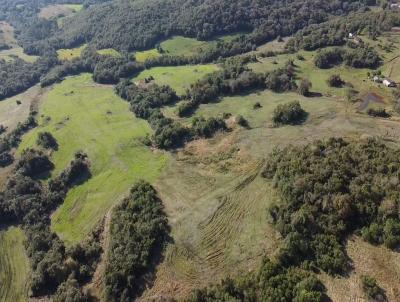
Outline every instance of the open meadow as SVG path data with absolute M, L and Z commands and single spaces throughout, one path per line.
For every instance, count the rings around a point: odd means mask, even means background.
M 152 76 L 156 84 L 161 85 L 168 85 L 172 87 L 176 91 L 178 95 L 184 94 L 186 90 L 192 84 L 206 75 L 218 70 L 218 66 L 213 64 L 207 65 L 188 65 L 173 67 L 156 67 L 149 69 L 145 70 L 138 75 L 133 79 L 133 82 L 138 82 Z
M 87 153 L 91 164 L 90 169 L 92 174 L 91 178 L 84 183 L 70 190 L 65 201 L 55 213 L 52 218 L 52 227 L 66 243 L 73 243 L 81 240 L 86 236 L 113 205 L 118 203 L 134 182 L 139 179 L 155 180 L 167 162 L 168 158 L 163 152 L 152 151 L 139 141 L 152 131 L 146 121 L 138 119 L 129 111 L 128 104 L 114 94 L 112 87 L 97 85 L 92 82 L 90 73 L 69 78 L 53 87 L 43 98 L 39 111 L 40 118 L 38 127 L 25 136 L 19 148 L 19 152 L 26 148 L 34 146 L 39 132 L 48 131 L 52 133 L 56 139 L 59 146 L 57 150 L 50 156 L 55 165 L 54 175 L 60 173 L 72 159 L 75 152 L 81 150 Z

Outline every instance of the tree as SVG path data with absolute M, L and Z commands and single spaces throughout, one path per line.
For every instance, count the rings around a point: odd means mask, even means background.
M 307 96 L 310 94 L 310 90 L 312 86 L 312 83 L 307 79 L 303 78 L 300 83 L 298 87 L 298 92 L 300 95 Z
M 57 150 L 58 146 L 57 142 L 53 135 L 49 132 L 40 132 L 38 135 L 37 141 L 36 141 L 38 145 L 44 148 L 48 149 L 52 149 Z
M 307 112 L 303 109 L 298 101 L 294 101 L 289 103 L 278 105 L 275 109 L 273 115 L 273 122 L 275 126 L 289 124 L 293 125 L 298 124 L 304 121 L 307 116 Z

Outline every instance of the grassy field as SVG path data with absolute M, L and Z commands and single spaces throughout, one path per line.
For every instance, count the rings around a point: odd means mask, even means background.
M 28 300 L 28 288 L 29 264 L 23 243 L 25 239 L 25 235 L 21 229 L 14 227 L 12 227 L 6 230 L 0 231 L 0 301 L 5 302 L 24 302 Z
M 70 49 L 61 49 L 57 50 L 58 58 L 61 60 L 72 60 L 72 59 L 80 57 L 81 54 L 84 49 L 85 49 L 86 45 L 87 44 L 82 45 L 82 46 Z
M 155 77 L 155 82 L 160 85 L 170 85 L 179 94 L 183 94 L 188 87 L 192 84 L 206 75 L 215 71 L 218 70 L 217 65 L 210 64 L 208 65 L 190 65 L 174 67 L 157 67 L 146 70 L 142 72 L 136 77 L 132 80 L 135 82 L 142 80 L 151 76 Z
M 142 51 L 138 52 L 135 52 L 134 55 L 136 59 L 136 61 L 140 62 L 144 62 L 148 59 L 156 58 L 162 55 L 155 49 L 151 49 L 151 50 Z
M 18 122 L 23 122 L 28 116 L 32 102 L 36 101 L 40 98 L 41 90 L 39 86 L 34 86 L 25 92 L 13 97 L 0 101 L 0 124 L 4 126 L 8 127 L 8 131 L 14 129 Z M 21 104 L 17 104 L 17 101 L 21 102 Z
M 194 55 L 200 52 L 204 48 L 213 43 L 217 41 L 223 41 L 227 42 L 231 41 L 236 38 L 245 33 L 246 32 L 235 33 L 237 34 L 216 36 L 213 40 L 207 41 L 201 41 L 191 38 L 180 36 L 175 36 L 171 38 L 160 43 L 163 52 L 162 54 L 156 49 L 152 49 L 135 53 L 136 60 L 139 62 L 143 62 L 150 58 L 154 58 L 163 55 L 180 56 L 189 56 Z
M 106 49 L 102 49 L 97 51 L 98 54 L 99 52 L 99 54 L 108 56 L 117 57 L 121 56 L 121 55 L 117 50 L 110 48 Z
M 192 38 L 188 38 L 180 36 L 176 36 L 172 38 L 165 41 L 160 44 L 161 47 L 165 53 L 165 54 L 177 56 L 189 56 L 197 53 L 199 49 L 199 48 L 203 47 L 208 44 L 207 43 L 207 42 L 197 40 Z
M 91 164 L 92 177 L 85 183 L 72 189 L 63 204 L 52 217 L 52 227 L 67 244 L 81 240 L 105 214 L 113 205 L 120 201 L 132 184 L 138 179 L 155 180 L 168 160 L 167 156 L 160 152 L 153 152 L 143 145 L 137 140 L 152 132 L 147 122 L 135 118 L 133 114 L 129 111 L 128 104 L 116 96 L 111 87 L 100 86 L 93 83 L 90 74 L 69 78 L 57 85 L 47 94 L 43 98 L 39 113 L 41 117 L 38 128 L 27 134 L 20 145 L 19 151 L 34 145 L 39 131 L 50 131 L 55 137 L 59 145 L 58 151 L 54 152 L 51 157 L 55 165 L 54 176 L 65 168 L 73 157 L 74 152 L 82 150 L 88 154 Z

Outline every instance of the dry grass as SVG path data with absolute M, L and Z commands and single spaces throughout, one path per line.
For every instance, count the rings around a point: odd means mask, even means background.
M 320 276 L 328 290 L 329 297 L 335 302 L 367 302 L 361 289 L 361 284 L 360 277 L 363 275 L 368 275 L 376 278 L 378 284 L 385 290 L 388 300 L 393 302 L 400 301 L 400 254 L 389 250 L 381 246 L 373 246 L 365 242 L 360 238 L 354 236 L 348 240 L 347 247 L 347 253 L 352 260 L 354 269 L 348 278 L 335 278 L 324 275 Z

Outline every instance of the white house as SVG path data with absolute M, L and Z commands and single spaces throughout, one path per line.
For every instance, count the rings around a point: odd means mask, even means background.
M 389 78 L 385 78 L 383 81 L 383 84 L 388 87 L 396 87 L 396 83 L 390 79 Z

